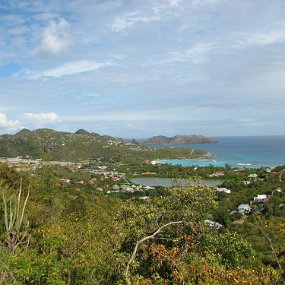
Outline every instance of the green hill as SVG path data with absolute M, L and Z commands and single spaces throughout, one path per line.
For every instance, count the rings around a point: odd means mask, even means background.
M 105 135 L 101 135 L 81 129 L 74 133 L 56 131 L 51 129 L 39 129 L 32 131 L 24 129 L 13 135 L 0 135 L 0 157 L 30 157 L 35 159 L 40 158 L 45 158 L 51 160 L 76 161 L 90 159 L 101 159 L 111 161 L 126 161 L 151 159 L 182 158 L 196 158 L 207 154 L 203 151 L 197 150 L 192 153 L 192 149 L 178 149 L 170 148 L 154 149 L 139 143 L 134 140 L 131 141 L 120 138 Z
M 177 135 L 173 137 L 169 137 L 158 135 L 160 136 L 155 136 L 144 141 L 144 144 L 199 144 L 214 143 L 218 143 L 218 141 L 212 138 L 205 137 L 201 135 Z

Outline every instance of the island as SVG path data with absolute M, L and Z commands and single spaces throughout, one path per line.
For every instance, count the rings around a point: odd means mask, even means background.
M 197 144 L 214 143 L 218 143 L 218 141 L 212 138 L 210 138 L 200 135 L 176 135 L 173 137 L 168 137 L 160 135 L 158 136 L 154 136 L 150 138 L 143 142 L 145 144 Z

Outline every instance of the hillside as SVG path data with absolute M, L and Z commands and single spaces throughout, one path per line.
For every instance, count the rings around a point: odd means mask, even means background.
M 185 187 L 141 190 L 120 196 L 116 196 L 108 189 L 113 189 L 109 182 L 124 186 L 127 180 L 122 176 L 115 182 L 112 178 L 82 169 L 76 170 L 46 165 L 37 169 L 31 173 L 27 171 L 17 171 L 6 164 L 0 164 L 0 177 L 3 199 L 0 205 L 0 240 L 1 244 L 0 259 L 1 284 L 30 285 L 47 285 L 51 284 L 72 285 L 100 284 L 104 285 L 127 284 L 139 285 L 160 284 L 216 284 L 231 285 L 235 284 L 274 285 L 284 284 L 284 274 L 282 269 L 285 265 L 284 254 L 284 207 L 280 209 L 280 204 L 284 204 L 284 192 L 275 193 L 268 203 L 251 205 L 259 208 L 259 214 L 243 214 L 231 211 L 242 201 L 277 185 L 284 186 L 279 184 L 277 176 L 272 176 L 260 168 L 257 173 L 266 179 L 259 181 L 252 181 L 252 185 L 244 185 L 239 182 L 251 172 L 237 173 L 229 168 L 223 170 L 230 171 L 237 179 L 230 180 L 232 193 L 216 193 L 213 187 L 189 184 Z M 214 171 L 214 168 L 203 168 L 205 174 Z M 260 206 L 268 210 L 260 213 Z M 243 223 L 232 223 L 238 219 Z M 13 216 L 17 211 L 23 214 Z M 9 227 L 4 227 L 8 219 Z M 274 247 L 277 254 L 272 253 Z M 280 267 L 276 264 L 277 257 Z M 148 199 L 144 199 L 147 193 Z
M 197 150 L 192 154 L 191 149 L 183 150 L 166 148 L 157 150 L 141 144 L 134 140 L 130 141 L 124 139 L 105 135 L 101 135 L 81 129 L 74 133 L 56 131 L 51 129 L 39 129 L 32 131 L 24 129 L 13 135 L 4 135 L 0 136 L 0 157 L 15 157 L 19 156 L 26 157 L 30 157 L 35 159 L 40 158 L 51 160 L 76 161 L 90 159 L 101 159 L 109 161 L 126 161 L 163 158 L 193 158 L 205 155 L 205 152 Z
M 168 137 L 160 135 L 159 136 L 155 136 L 150 138 L 145 141 L 144 140 L 144 144 L 196 144 L 213 143 L 217 143 L 219 142 L 213 139 L 200 135 L 177 135 L 173 137 Z

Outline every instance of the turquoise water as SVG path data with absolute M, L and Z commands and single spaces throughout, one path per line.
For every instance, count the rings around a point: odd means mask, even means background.
M 275 167 L 279 165 L 285 165 L 285 136 L 254 136 L 250 137 L 214 137 L 221 143 L 213 144 L 193 144 L 171 145 L 153 145 L 156 147 L 172 146 L 182 148 L 198 148 L 211 153 L 215 156 L 211 159 L 193 160 L 160 160 L 159 163 L 166 163 L 174 165 L 191 166 L 207 166 L 211 165 L 216 166 L 223 166 L 228 165 L 232 167 L 245 167 L 249 168 L 266 167 Z

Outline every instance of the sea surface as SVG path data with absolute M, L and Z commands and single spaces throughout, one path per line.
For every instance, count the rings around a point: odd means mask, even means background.
M 159 163 L 167 163 L 172 165 L 193 166 L 207 166 L 211 165 L 216 166 L 223 166 L 228 165 L 231 167 L 245 167 L 250 168 L 269 167 L 273 168 L 279 165 L 285 165 L 285 135 L 280 136 L 250 136 L 228 137 L 214 137 L 221 143 L 211 144 L 191 144 L 169 145 L 153 145 L 153 147 L 163 147 L 168 146 L 182 148 L 198 148 L 211 153 L 215 156 L 209 159 L 187 160 L 160 160 Z

